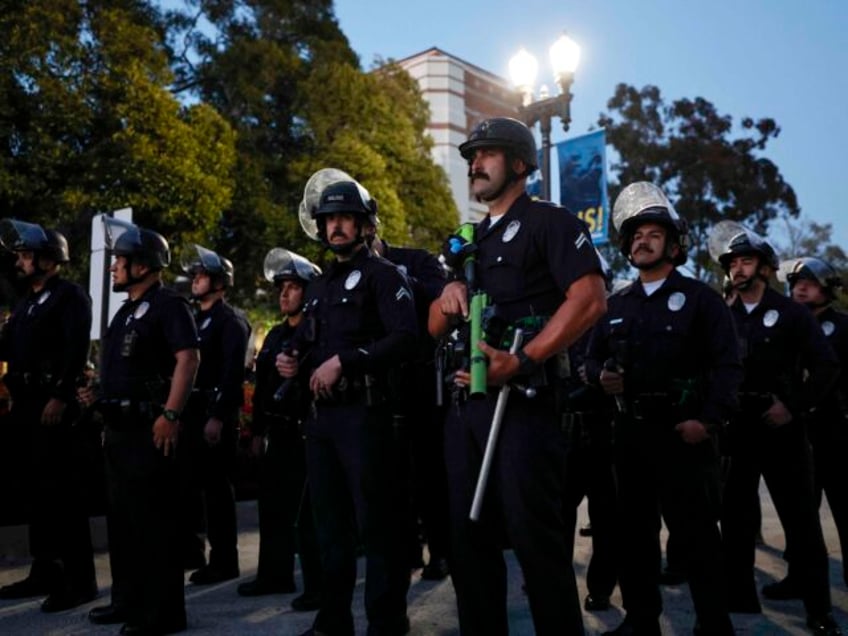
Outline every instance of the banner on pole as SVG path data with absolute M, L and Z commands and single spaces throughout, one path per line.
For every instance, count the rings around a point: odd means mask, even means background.
M 560 184 L 560 203 L 574 213 L 587 224 L 595 245 L 606 244 L 609 239 L 609 215 L 604 130 L 600 130 L 556 144 L 559 168 Z

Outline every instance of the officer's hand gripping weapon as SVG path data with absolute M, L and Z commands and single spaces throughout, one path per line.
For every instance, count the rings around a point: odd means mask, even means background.
M 512 386 L 508 383 L 501 387 L 498 397 L 486 446 L 477 482 L 469 517 L 473 521 L 477 521 L 480 515 L 482 504 L 500 430 L 509 394 Z M 523 338 L 523 331 L 518 327 L 514 333 L 513 340 L 509 353 L 515 355 L 521 346 Z
M 470 377 L 469 397 L 476 398 L 482 398 L 486 392 L 487 359 L 477 345 L 485 336 L 483 328 L 483 311 L 488 304 L 488 295 L 481 290 L 477 289 L 476 272 L 476 265 L 474 254 L 476 247 L 474 243 L 474 224 L 466 223 L 459 227 L 456 235 L 449 240 L 448 249 L 454 257 L 463 257 L 462 262 L 464 276 L 470 300 L 469 316 L 470 328 L 470 340 L 469 344 L 470 358 Z
M 297 375 L 284 379 L 276 391 L 273 395 L 273 399 L 275 402 L 279 402 L 283 401 L 297 378 Z M 282 353 L 289 357 L 294 357 L 294 351 L 288 347 L 284 347 Z M 308 356 L 310 352 L 307 352 L 299 363 L 302 364 Z
M 622 374 L 623 370 L 620 364 L 614 358 L 608 358 L 603 365 L 604 370 L 618 374 Z M 626 402 L 623 394 L 619 393 L 613 395 L 616 405 L 617 411 L 622 414 L 626 413 L 627 409 Z

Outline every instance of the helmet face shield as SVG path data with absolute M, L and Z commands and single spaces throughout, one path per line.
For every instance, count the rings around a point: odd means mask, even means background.
M 43 228 L 39 225 L 12 219 L 5 218 L 0 221 L 0 243 L 8 251 L 38 251 L 48 247 L 48 237 Z
M 710 234 L 708 244 L 711 258 L 727 272 L 734 257 L 746 255 L 755 255 L 759 257 L 762 265 L 766 265 L 776 270 L 779 266 L 775 250 L 765 238 L 734 221 L 723 221 L 715 225 Z
M 170 265 L 170 252 L 168 244 L 164 237 L 156 232 L 143 228 L 131 223 L 110 217 L 102 217 L 106 249 L 116 256 L 134 257 L 154 270 L 160 270 Z
M 142 245 L 140 231 L 138 226 L 122 220 L 110 217 L 104 216 L 102 218 L 104 229 L 104 234 L 106 249 L 111 251 L 117 255 L 129 255 L 140 249 Z
M 832 292 L 843 286 L 842 278 L 833 267 L 825 261 L 816 257 L 801 257 L 787 260 L 781 262 L 777 272 L 777 278 L 782 282 L 787 282 L 792 288 L 798 280 L 805 279 L 814 281 L 824 289 Z
M 343 181 L 353 181 L 352 177 L 345 172 L 334 168 L 324 168 L 313 173 L 309 179 L 304 189 L 304 194 L 298 210 L 298 215 L 301 226 L 308 237 L 315 241 L 320 241 L 319 230 L 313 214 L 319 203 L 323 192 L 330 185 Z
M 224 272 L 224 265 L 222 260 L 217 253 L 197 244 L 193 244 L 189 249 L 184 251 L 181 260 L 181 268 L 185 273 L 193 275 L 198 273 L 219 274 Z
M 646 223 L 656 223 L 665 227 L 668 233 L 665 249 L 670 250 L 671 244 L 676 243 L 680 249 L 671 261 L 674 266 L 681 265 L 687 261 L 689 244 L 688 224 L 677 212 L 663 191 L 652 183 L 643 181 L 630 184 L 624 188 L 616 199 L 613 208 L 613 223 L 619 234 L 620 242 L 620 252 L 629 260 L 633 237 L 638 227 Z
M 200 273 L 205 273 L 211 277 L 220 279 L 227 288 L 234 284 L 234 268 L 230 261 L 215 252 L 197 244 L 192 244 L 191 248 L 184 250 L 181 260 L 181 269 L 187 274 L 194 276 Z
M 635 182 L 624 188 L 616 199 L 613 209 L 613 222 L 616 229 L 620 232 L 627 221 L 642 216 L 651 216 L 652 221 L 662 217 L 676 224 L 681 218 L 662 190 L 657 186 L 649 182 Z
M 277 285 L 286 280 L 298 281 L 304 286 L 321 274 L 321 270 L 307 259 L 297 253 L 278 247 L 270 250 L 265 257 L 263 267 L 265 279 Z

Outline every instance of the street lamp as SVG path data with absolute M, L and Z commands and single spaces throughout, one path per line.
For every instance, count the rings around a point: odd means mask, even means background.
M 564 131 L 568 131 L 571 119 L 570 112 L 570 105 L 572 98 L 570 91 L 580 56 L 580 46 L 564 33 L 550 48 L 550 57 L 555 79 L 560 91 L 557 95 L 550 97 L 547 86 L 542 85 L 540 89 L 538 99 L 534 99 L 533 87 L 538 69 L 538 65 L 535 58 L 523 48 L 509 61 L 510 77 L 523 98 L 518 114 L 531 129 L 538 121 L 541 130 L 542 144 L 542 195 L 545 200 L 550 200 L 551 194 L 550 168 L 551 158 L 551 138 L 552 120 L 556 115 L 561 119 Z

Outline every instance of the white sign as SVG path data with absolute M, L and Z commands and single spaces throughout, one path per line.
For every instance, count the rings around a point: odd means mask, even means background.
M 91 252 L 89 282 L 89 293 L 92 300 L 92 313 L 93 317 L 90 336 L 92 340 L 100 340 L 101 332 L 111 321 L 118 309 L 126 298 L 126 292 L 115 293 L 111 289 L 111 276 L 108 269 L 112 263 L 105 250 L 105 240 L 102 217 L 108 216 L 104 214 L 97 214 L 92 218 L 91 233 Z M 114 211 L 111 216 L 124 221 L 132 222 L 132 208 L 125 208 Z

